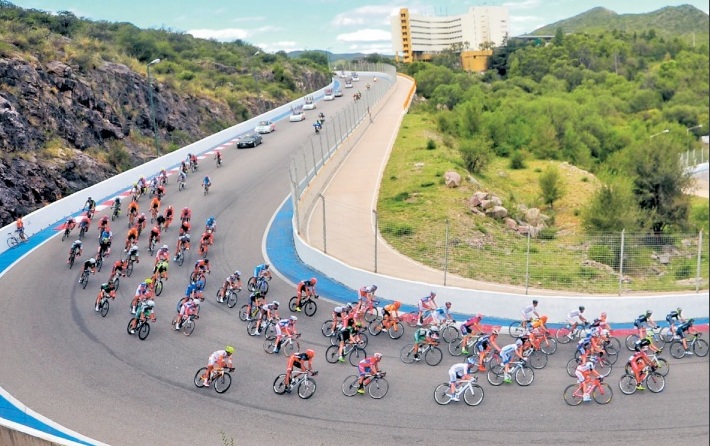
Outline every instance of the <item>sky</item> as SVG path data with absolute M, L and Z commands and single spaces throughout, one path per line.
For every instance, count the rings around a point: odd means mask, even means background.
M 502 0 L 362 0 L 351 2 L 343 0 L 132 0 L 8 0 L 17 6 L 54 12 L 69 11 L 79 17 L 112 22 L 129 22 L 140 28 L 162 28 L 188 33 L 196 37 L 227 41 L 240 39 L 256 46 L 267 52 L 303 50 L 326 50 L 336 54 L 357 52 L 366 53 L 393 54 L 389 18 L 404 7 L 409 8 L 411 14 L 438 16 L 462 14 L 472 6 L 508 6 L 510 16 L 510 36 L 516 36 L 600 6 L 621 14 L 633 14 L 649 12 L 668 6 L 690 4 L 708 14 L 708 0 Z

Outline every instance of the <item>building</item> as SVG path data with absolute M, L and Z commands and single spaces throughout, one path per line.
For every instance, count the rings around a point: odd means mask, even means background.
M 491 54 L 491 47 L 502 46 L 508 34 L 509 28 L 508 8 L 504 6 L 473 6 L 465 14 L 446 16 L 427 16 L 410 14 L 407 8 L 400 9 L 399 14 L 391 17 L 392 41 L 396 59 L 408 63 L 415 61 L 429 60 L 437 53 L 454 48 L 462 55 L 462 67 L 474 71 L 485 69 L 487 57 Z

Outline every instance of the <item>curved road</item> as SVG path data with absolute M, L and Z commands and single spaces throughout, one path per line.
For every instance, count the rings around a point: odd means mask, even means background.
M 302 348 L 315 347 L 318 390 L 312 399 L 304 402 L 295 395 L 276 396 L 270 384 L 285 368 L 284 356 L 264 354 L 261 339 L 249 337 L 236 311 L 213 301 L 217 285 L 231 270 L 241 269 L 247 279 L 254 265 L 262 261 L 262 236 L 274 212 L 289 191 L 286 173 L 289 157 L 312 129 L 308 121 L 301 123 L 282 122 L 257 150 L 224 150 L 225 167 L 216 170 L 210 159 L 202 162 L 200 174 L 210 173 L 214 186 L 207 197 L 201 196 L 195 176 L 188 179 L 188 190 L 178 193 L 172 177 L 165 203 L 191 207 L 196 228 L 210 215 L 216 216 L 219 227 L 210 257 L 214 264 L 195 334 L 188 338 L 169 329 L 175 306 L 185 287 L 190 266 L 171 265 L 170 278 L 157 302 L 157 321 L 145 343 L 125 333 L 130 298 L 140 279 L 149 274 L 149 260 L 139 264 L 131 278 L 125 279 L 106 319 L 92 311 L 96 290 L 106 271 L 92 277 L 86 291 L 77 284 L 79 268 L 69 271 L 63 263 L 69 246 L 56 237 L 19 263 L 0 280 L 5 298 L 2 307 L 0 385 L 29 407 L 67 427 L 108 444 L 223 445 L 222 434 L 241 445 L 274 440 L 290 445 L 349 444 L 418 444 L 475 439 L 490 444 L 519 444 L 525 442 L 567 445 L 573 442 L 627 445 L 644 435 L 655 442 L 679 441 L 708 444 L 708 358 L 673 360 L 665 391 L 657 396 L 644 392 L 627 397 L 618 392 L 618 368 L 607 381 L 614 387 L 614 401 L 607 406 L 566 407 L 560 393 L 571 380 L 563 369 L 573 347 L 562 346 L 528 389 L 513 385 L 494 388 L 484 381 L 485 399 L 480 407 L 437 406 L 431 397 L 435 386 L 446 380 L 448 366 L 456 362 L 447 352 L 437 368 L 421 364 L 404 365 L 398 358 L 399 349 L 411 338 L 411 329 L 401 341 L 372 337 L 368 352 L 382 351 L 390 385 L 388 396 L 378 402 L 367 397 L 345 398 L 339 388 L 345 376 L 356 372 L 351 366 L 326 364 L 323 353 L 329 342 L 320 334 L 320 323 L 329 316 L 330 303 L 322 299 L 315 318 L 299 315 Z M 229 343 L 237 348 L 233 388 L 219 396 L 211 389 L 198 389 L 191 383 L 195 371 L 204 365 L 209 354 Z M 285 303 L 293 293 L 293 286 L 275 277 L 268 296 Z M 318 105 L 328 116 L 348 100 L 342 99 Z M 125 234 L 125 217 L 112 226 L 119 246 Z M 96 228 L 92 228 L 85 248 L 93 251 Z M 174 248 L 175 226 L 167 234 L 168 245 Z M 241 292 L 237 308 L 247 299 Z

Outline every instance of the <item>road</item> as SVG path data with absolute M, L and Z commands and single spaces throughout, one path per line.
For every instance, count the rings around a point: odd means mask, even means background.
M 56 237 L 23 260 L 0 280 L 4 298 L 0 336 L 3 341 L 0 385 L 29 407 L 67 427 L 108 444 L 223 445 L 222 435 L 235 439 L 235 444 L 254 444 L 272 440 L 291 445 L 360 444 L 426 444 L 475 440 L 491 444 L 543 443 L 548 444 L 594 443 L 626 445 L 639 439 L 640 431 L 655 442 L 682 442 L 708 444 L 708 358 L 673 360 L 664 393 L 655 395 L 644 392 L 631 396 L 620 395 L 617 385 L 620 371 L 616 368 L 609 379 L 616 393 L 609 406 L 567 407 L 561 399 L 562 389 L 572 381 L 563 369 L 572 352 L 572 346 L 562 346 L 528 389 L 513 385 L 495 388 L 482 381 L 486 399 L 479 407 L 437 406 L 432 397 L 434 387 L 447 379 L 447 367 L 457 361 L 447 354 L 437 368 L 421 364 L 404 365 L 397 357 L 406 340 L 373 338 L 367 352 L 382 351 L 390 385 L 388 396 L 378 402 L 367 397 L 346 398 L 339 389 L 344 378 L 356 370 L 349 365 L 328 365 L 322 357 L 328 342 L 320 333 L 321 322 L 329 316 L 330 304 L 322 298 L 317 315 L 311 319 L 299 314 L 302 348 L 315 348 L 318 390 L 313 399 L 304 402 L 295 395 L 276 396 L 270 384 L 285 368 L 285 357 L 264 354 L 261 338 L 249 338 L 236 310 L 247 298 L 242 292 L 237 308 L 230 310 L 213 299 L 219 281 L 238 268 L 248 277 L 253 266 L 262 261 L 262 236 L 275 210 L 289 192 L 286 174 L 289 156 L 312 129 L 309 123 L 284 123 L 258 149 L 224 150 L 224 166 L 219 169 L 204 160 L 199 174 L 209 172 L 214 186 L 205 198 L 192 176 L 185 191 L 178 193 L 173 179 L 164 204 L 192 208 L 195 228 L 211 214 L 219 221 L 216 242 L 209 255 L 214 265 L 207 286 L 206 299 L 194 334 L 188 338 L 169 329 L 176 301 L 183 293 L 190 267 L 172 265 L 165 291 L 157 300 L 157 318 L 149 337 L 144 343 L 126 334 L 130 296 L 142 277 L 148 276 L 151 264 L 144 260 L 129 279 L 123 281 L 118 296 L 105 319 L 92 310 L 97 288 L 106 271 L 92 277 L 86 291 L 79 288 L 77 268 L 69 271 L 63 262 L 69 245 Z M 211 389 L 198 389 L 191 383 L 195 371 L 204 365 L 209 354 L 227 344 L 236 346 L 236 369 L 231 390 L 220 396 Z M 270 295 L 284 303 L 293 293 L 292 285 L 277 278 L 272 281 Z M 319 106 L 329 117 L 346 99 Z M 125 219 L 114 225 L 118 246 L 125 232 Z M 167 234 L 170 247 L 174 246 L 176 227 Z M 97 247 L 88 241 L 87 250 Z

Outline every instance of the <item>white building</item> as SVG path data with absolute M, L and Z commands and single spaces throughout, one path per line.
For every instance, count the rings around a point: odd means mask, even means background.
M 467 12 L 459 15 L 443 16 L 410 15 L 407 8 L 400 9 L 399 15 L 390 17 L 392 32 L 393 49 L 397 57 L 407 63 L 417 60 L 429 60 L 433 54 L 449 49 L 455 44 L 462 50 L 473 50 L 488 49 L 492 46 L 502 46 L 509 30 L 509 19 L 508 8 L 504 6 L 473 6 Z

